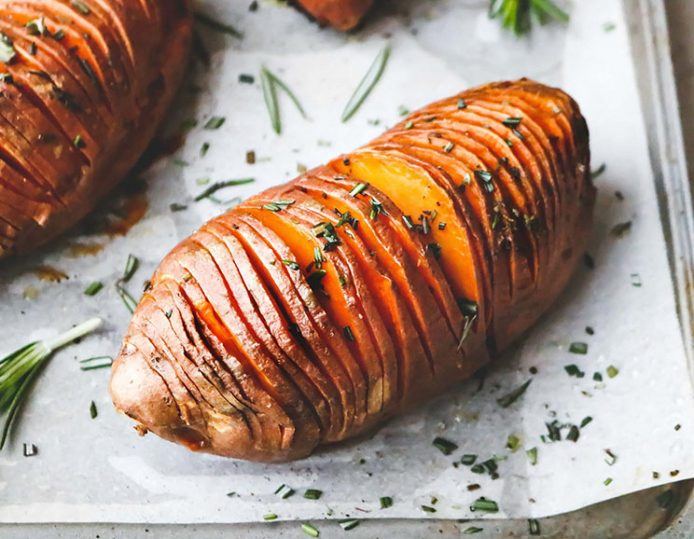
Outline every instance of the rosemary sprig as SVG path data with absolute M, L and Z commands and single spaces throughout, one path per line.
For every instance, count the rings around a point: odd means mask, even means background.
M 53 338 L 31 343 L 0 359 L 0 418 L 5 418 L 0 435 L 0 451 L 3 448 L 21 406 L 27 396 L 31 384 L 51 356 L 54 351 L 97 329 L 103 322 L 98 318 L 93 318 Z
M 235 186 L 243 185 L 251 183 L 256 180 L 253 178 L 244 178 L 240 179 L 235 179 L 217 182 L 215 182 L 194 198 L 194 202 L 198 202 L 204 199 L 209 198 L 218 191 L 225 188 Z
M 282 128 L 277 89 L 281 90 L 289 97 L 303 117 L 307 117 L 306 113 L 297 97 L 287 85 L 283 81 L 267 68 L 263 66 L 260 72 L 261 87 L 266 105 L 273 129 L 277 134 L 281 133 Z
M 517 36 L 527 34 L 532 28 L 533 18 L 542 25 L 552 20 L 558 21 L 562 23 L 567 23 L 569 19 L 569 15 L 555 4 L 553 0 L 490 0 L 489 15 L 490 18 L 500 18 L 502 27 L 512 32 Z
M 380 79 L 385 69 L 390 55 L 391 49 L 390 45 L 386 45 L 380 51 L 348 102 L 342 114 L 341 121 L 346 123 L 359 109 Z

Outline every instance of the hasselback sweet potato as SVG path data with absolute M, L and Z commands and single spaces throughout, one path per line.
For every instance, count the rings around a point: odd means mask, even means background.
M 369 10 L 373 4 L 373 0 L 297 0 L 299 5 L 317 21 L 322 24 L 328 24 L 339 30 L 346 31 L 350 30 L 356 27 L 364 16 Z
M 64 231 L 87 213 L 133 166 L 150 141 L 182 78 L 191 39 L 191 17 L 187 0 L 21 0 L 3 0 L 0 4 L 0 257 L 33 249 Z
M 137 310 L 112 373 L 111 392 L 115 406 L 149 431 L 197 450 L 253 460 L 278 461 L 305 457 L 318 445 L 347 439 L 471 376 L 531 326 L 559 294 L 582 255 L 590 228 L 595 195 L 589 172 L 588 129 L 576 103 L 564 92 L 527 80 L 484 85 L 419 110 L 366 146 L 255 196 L 208 223 L 174 249 L 159 266 Z

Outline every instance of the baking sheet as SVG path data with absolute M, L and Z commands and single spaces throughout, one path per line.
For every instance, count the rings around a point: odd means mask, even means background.
M 203 91 L 186 95 L 170 125 L 191 117 L 226 116 L 221 130 L 192 129 L 179 153 L 159 162 L 145 174 L 149 213 L 124 239 L 74 235 L 46 254 L 2 268 L 0 316 L 4 350 L 97 314 L 107 319 L 107 330 L 56 356 L 36 386 L 9 451 L 0 455 L 0 521 L 7 522 L 235 522 L 259 520 L 269 511 L 283 518 L 469 518 L 469 504 L 481 495 L 499 502 L 501 517 L 538 517 L 569 510 L 660 483 L 693 476 L 694 404 L 675 308 L 623 16 L 618 2 L 577 2 L 568 31 L 550 27 L 519 43 L 506 37 L 484 16 L 484 2 L 398 2 L 397 15 L 382 14 L 365 32 L 347 38 L 313 28 L 292 11 L 266 2 L 252 15 L 243 4 L 209 0 L 199 7 L 234 22 L 247 34 L 242 42 L 203 33 L 212 54 L 212 68 L 190 77 Z M 256 177 L 256 185 L 225 190 L 223 199 L 245 195 L 294 175 L 298 165 L 312 165 L 364 142 L 395 121 L 400 104 L 410 109 L 482 81 L 522 75 L 563 86 L 577 98 L 590 124 L 595 166 L 606 161 L 608 169 L 597 181 L 600 191 L 592 252 L 595 270 L 582 269 L 557 306 L 505 361 L 489 373 L 481 391 L 476 380 L 461 386 L 414 414 L 394 420 L 371 439 L 328 450 L 296 464 L 264 466 L 192 454 L 152 437 L 138 438 L 108 404 L 106 371 L 80 372 L 74 359 L 115 352 L 129 316 L 112 288 L 131 252 L 143 262 L 130 287 L 133 293 L 175 241 L 222 208 L 210 201 L 193 204 L 184 212 L 170 213 L 169 203 L 187 201 L 203 189 L 198 178 Z M 283 100 L 283 136 L 272 134 L 258 85 L 238 84 L 238 73 L 256 73 L 262 63 L 277 73 L 294 89 L 311 116 L 306 122 Z M 386 74 L 358 116 L 345 126 L 339 122 L 341 108 L 388 35 L 394 50 Z M 496 481 L 452 464 L 465 453 L 502 456 Z M 579 423 L 587 416 L 593 417 L 577 441 L 541 442 L 548 421 Z M 39 281 L 30 269 L 44 263 L 65 270 L 71 278 L 58 284 Z M 529 378 L 534 379 L 525 395 L 509 409 L 500 409 L 495 400 Z M 69 243 L 105 242 L 106 248 L 95 256 L 72 258 Z M 461 447 L 448 457 L 430 445 L 437 435 L 455 441 Z M 110 285 L 93 299 L 82 295 L 83 287 L 96 278 Z M 615 224 L 630 220 L 633 227 L 622 239 L 608 233 Z M 589 354 L 581 356 L 566 351 L 571 341 L 587 341 Z M 40 455 L 29 459 L 22 457 L 21 442 L 37 443 Z M 298 492 L 284 501 L 272 493 L 283 482 Z M 325 491 L 320 501 L 305 500 L 300 494 L 308 487 Z M 504 448 L 509 434 L 520 437 L 523 447 L 514 453 Z M 577 363 L 585 378 L 568 377 L 563 366 Z M 538 465 L 530 465 L 524 450 L 538 447 Z M 246 166 L 244 153 L 253 148 L 260 162 Z M 379 510 L 378 497 L 393 496 L 394 506 Z M 97 402 L 99 417 L 89 418 L 89 401 Z M 200 159 L 199 150 L 204 141 L 212 143 L 208 154 Z M 609 364 L 620 369 L 615 379 L 605 376 Z M 612 466 L 606 462 L 606 448 L 618 457 Z M 436 497 L 436 513 L 421 512 Z M 603 373 L 604 385 L 591 380 L 594 371 Z M 469 483 L 481 484 L 481 490 L 467 491 Z M 591 337 L 584 332 L 587 324 L 596 329 Z

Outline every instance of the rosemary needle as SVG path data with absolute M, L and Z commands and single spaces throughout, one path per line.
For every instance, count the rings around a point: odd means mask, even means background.
M 305 111 L 297 97 L 287 85 L 276 75 L 264 66 L 262 66 L 260 73 L 261 86 L 265 103 L 268 111 L 273 129 L 277 134 L 281 133 L 282 128 L 278 96 L 278 88 L 284 92 L 289 97 L 303 117 L 307 117 Z
M 359 109 L 380 79 L 384 71 L 390 55 L 391 49 L 390 45 L 385 45 L 378 54 L 364 77 L 359 84 L 346 106 L 341 117 L 342 122 L 347 122 Z
M 54 351 L 92 332 L 100 326 L 102 322 L 100 318 L 93 318 L 53 338 L 31 343 L 0 359 L 0 417 L 4 417 L 4 421 L 0 435 L 0 450 L 3 448 L 19 410 L 27 395 L 31 384 L 51 356 Z

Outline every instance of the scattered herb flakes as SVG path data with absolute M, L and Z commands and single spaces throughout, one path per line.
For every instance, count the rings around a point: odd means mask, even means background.
M 223 126 L 226 120 L 225 117 L 218 116 L 214 116 L 209 118 L 205 124 L 203 129 L 210 130 L 216 130 Z
M 369 184 L 367 183 L 361 182 L 357 184 L 356 184 L 354 188 L 349 192 L 350 196 L 355 197 L 365 192 L 369 186 Z
M 427 250 L 431 252 L 433 256 L 437 259 L 441 256 L 442 249 L 440 244 L 436 242 L 431 242 L 426 245 Z
M 503 408 L 507 408 L 512 405 L 515 401 L 523 395 L 533 379 L 529 379 L 520 386 L 510 392 L 497 400 L 497 403 Z
M 288 498 L 294 494 L 295 492 L 292 488 L 285 484 L 281 484 L 275 491 L 274 494 L 281 498 L 281 499 L 285 499 Z
M 98 412 L 97 407 L 94 401 L 92 400 L 90 404 L 89 410 L 91 419 L 95 419 L 98 415 Z
M 432 444 L 437 448 L 445 455 L 449 455 L 457 449 L 458 445 L 448 440 L 441 437 L 437 437 L 433 440 Z
M 404 105 L 400 105 L 398 108 L 398 114 L 401 116 L 405 116 L 409 114 L 410 112 L 410 110 L 406 107 Z
M 470 466 L 474 464 L 477 458 L 477 455 L 473 454 L 464 454 L 461 459 L 461 464 L 468 466 Z
M 300 265 L 295 261 L 286 259 L 282 259 L 281 262 L 286 266 L 293 270 L 300 270 Z
M 595 329 L 590 326 L 586 326 L 585 328 L 585 332 L 589 335 L 594 335 L 595 331 L 593 330 Z
M 200 152 L 200 157 L 205 157 L 207 154 L 210 148 L 210 144 L 209 142 L 205 142 L 201 145 Z
M 255 80 L 255 78 L 253 75 L 249 74 L 241 73 L 243 74 L 239 74 L 238 79 L 239 83 L 248 84 L 254 84 Z
M 601 373 L 599 372 L 595 372 L 593 375 L 593 380 L 597 382 L 601 382 L 603 381 L 603 377 Z
M 602 27 L 603 31 L 607 33 L 612 31 L 616 28 L 616 24 L 613 22 L 609 21 L 604 23 L 603 22 Z
M 218 20 L 209 15 L 199 12 L 195 12 L 195 18 L 198 22 L 219 33 L 225 34 L 239 39 L 243 38 L 243 34 L 235 28 L 229 24 Z
M 615 237 L 620 238 L 624 236 L 631 230 L 632 226 L 632 221 L 626 221 L 618 223 L 611 228 L 610 234 Z
M 603 481 L 603 483 L 605 486 L 609 486 L 612 482 L 613 480 L 610 476 Z
M 309 523 L 302 523 L 301 526 L 302 531 L 307 535 L 311 537 L 319 537 L 320 533 L 318 529 L 311 524 Z
M 273 212 L 278 212 L 283 210 L 295 203 L 295 200 L 277 200 L 272 202 L 264 204 L 261 208 Z
M 178 203 L 171 203 L 169 206 L 170 211 L 173 212 L 178 212 L 183 211 L 187 209 L 187 205 Z
M 510 128 L 515 128 L 521 124 L 522 118 L 520 117 L 508 117 L 502 121 L 502 124 Z
M 593 421 L 593 419 L 591 416 L 587 416 L 581 421 L 580 426 L 580 428 L 583 428 Z
M 306 114 L 300 102 L 297 97 L 288 86 L 276 75 L 264 66 L 260 70 L 261 88 L 263 93 L 263 97 L 270 117 L 272 127 L 276 134 L 281 134 L 282 127 L 278 97 L 278 88 L 284 92 L 290 99 L 303 117 L 306 118 Z
M 529 519 L 528 522 L 529 535 L 537 536 L 541 534 L 540 525 L 539 521 L 535 519 Z
M 126 263 L 122 278 L 121 279 L 122 282 L 128 282 L 132 277 L 137 270 L 139 266 L 139 259 L 135 256 L 129 253 Z
M 32 457 L 37 455 L 38 453 L 38 448 L 35 444 L 31 443 L 23 443 L 23 456 L 26 457 Z
M 466 102 L 463 98 L 459 98 L 456 105 L 457 109 L 461 110 L 466 108 L 467 106 Z
M 87 358 L 79 361 L 80 366 L 80 370 L 85 371 L 93 370 L 110 367 L 113 363 L 113 359 L 109 356 L 96 356 L 94 357 Z
M 574 376 L 578 378 L 582 378 L 585 376 L 585 372 L 580 370 L 578 366 L 574 364 L 569 364 L 571 365 L 566 365 L 564 368 L 568 375 L 570 376 Z
M 127 290 L 123 287 L 121 283 L 116 283 L 115 287 L 117 292 L 121 299 L 124 305 L 129 311 L 130 313 L 134 313 L 134 311 L 137 306 L 137 302 Z
M 520 447 L 521 445 L 521 441 L 519 437 L 514 434 L 512 434 L 507 437 L 506 448 L 513 452 L 517 451 Z
M 341 118 L 342 122 L 347 122 L 359 109 L 370 94 L 380 79 L 386 67 L 391 51 L 390 45 L 385 45 L 380 51 L 369 68 L 367 72 L 355 90 L 344 109 Z
M 617 455 L 609 449 L 604 449 L 604 451 L 607 456 L 608 457 L 604 459 L 606 463 L 610 466 L 614 465 L 617 461 Z
M 527 450 L 526 449 L 526 454 L 531 465 L 536 465 L 538 460 L 538 451 L 537 447 L 534 447 Z
M 198 202 L 204 199 L 209 198 L 215 193 L 220 190 L 229 187 L 243 185 L 251 183 L 255 181 L 253 178 L 244 178 L 242 179 L 235 179 L 217 182 L 214 183 L 199 194 L 194 198 L 194 202 Z
M 343 333 L 345 337 L 348 341 L 353 342 L 355 341 L 355 338 L 350 326 L 345 326 L 343 329 Z
M 619 371 L 615 366 L 611 365 L 607 367 L 606 372 L 609 378 L 615 378 L 619 373 Z
M 103 287 L 104 286 L 102 282 L 98 281 L 94 281 L 87 286 L 84 291 L 84 294 L 89 296 L 93 296 L 97 294 Z
M 592 171 L 591 172 L 591 179 L 593 180 L 597 178 L 606 171 L 607 165 L 606 167 L 606 163 L 602 163 L 596 170 Z
M 263 516 L 263 520 L 268 521 L 273 521 L 277 519 L 278 517 L 278 515 L 274 513 L 268 513 L 264 515 Z
M 423 512 L 430 513 L 435 513 L 437 510 L 433 507 L 426 505 L 421 505 L 420 508 Z
M 256 154 L 254 150 L 250 150 L 246 152 L 246 163 L 250 165 L 255 164 L 256 162 Z
M 385 509 L 393 506 L 393 498 L 390 496 L 384 496 L 379 498 L 380 507 L 381 509 Z
M 488 499 L 484 497 L 480 497 L 471 504 L 470 510 L 474 512 L 477 511 L 489 513 L 497 513 L 499 510 L 498 505 L 495 501 Z
M 588 351 L 588 344 L 584 342 L 571 342 L 569 348 L 569 352 L 571 353 L 585 355 Z
M 303 497 L 307 499 L 314 500 L 319 500 L 323 493 L 323 491 L 316 489 L 307 489 L 304 493 Z
M 359 525 L 360 521 L 356 519 L 345 519 L 347 520 L 342 520 L 338 521 L 338 522 L 340 526 L 344 531 L 348 531 L 352 529 L 353 529 Z
M 642 281 L 639 273 L 631 273 L 630 276 L 632 286 L 637 287 L 641 287 L 642 285 Z
M 484 531 L 484 529 L 479 527 L 471 526 L 467 528 L 461 532 L 465 535 L 470 535 L 480 533 Z
M 414 123 L 412 120 L 408 120 L 405 124 L 405 129 L 408 130 L 412 129 L 414 127 Z
M 566 439 L 570 441 L 577 442 L 580 436 L 580 432 L 579 428 L 575 425 L 571 425 L 571 426 L 568 433 L 566 437 Z

